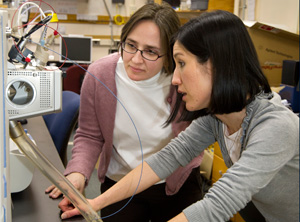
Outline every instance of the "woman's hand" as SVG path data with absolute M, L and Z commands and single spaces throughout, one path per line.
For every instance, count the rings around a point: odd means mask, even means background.
M 61 209 L 63 213 L 61 215 L 61 219 L 66 219 L 77 215 L 81 215 L 80 211 L 76 208 L 74 206 L 69 200 L 69 199 L 65 197 L 59 204 L 59 208 Z M 94 200 L 87 200 L 95 211 L 97 211 L 97 210 L 96 206 L 92 206 L 96 204 Z
M 78 209 L 74 207 L 74 205 L 70 202 L 68 198 L 64 197 L 64 199 L 60 202 L 58 206 L 59 206 L 59 207 L 63 213 L 61 215 L 61 219 L 66 219 L 72 217 L 76 215 L 80 215 L 80 213 Z
M 145 162 L 134 169 L 108 190 L 97 197 L 89 201 L 92 207 L 96 212 L 102 209 L 107 206 L 130 197 L 136 192 L 137 193 L 141 192 L 150 187 L 161 180 L 157 175 L 146 162 Z M 64 198 L 59 205 L 60 209 L 64 212 L 60 217 L 64 219 L 81 214 L 71 203 L 68 199 Z M 141 169 L 142 170 L 143 178 L 140 182 Z M 179 219 L 184 218 L 186 219 L 184 215 L 180 215 Z
M 83 193 L 85 186 L 85 176 L 80 173 L 70 173 L 66 178 L 73 184 L 75 188 L 79 190 L 79 192 Z M 49 193 L 49 197 L 53 198 L 54 199 L 59 197 L 62 193 L 55 185 L 51 185 L 44 191 L 47 193 Z

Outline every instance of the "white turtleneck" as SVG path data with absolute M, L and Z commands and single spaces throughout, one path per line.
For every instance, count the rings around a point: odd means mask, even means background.
M 122 58 L 120 58 L 117 64 L 116 71 L 116 79 L 117 95 L 119 102 L 117 104 L 113 141 L 114 147 L 107 174 L 110 179 L 117 181 L 142 162 L 142 151 L 144 159 L 162 149 L 173 137 L 172 129 L 170 125 L 164 128 L 163 125 L 167 119 L 170 113 L 170 107 L 166 100 L 170 91 L 171 79 L 172 77 L 160 72 L 153 77 L 149 79 L 141 81 L 134 81 L 129 78 L 125 70 Z M 141 147 L 138 137 L 140 137 L 142 148 Z

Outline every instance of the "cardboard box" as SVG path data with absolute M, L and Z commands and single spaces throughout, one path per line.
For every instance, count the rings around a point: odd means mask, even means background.
M 211 153 L 207 148 L 206 150 L 205 148 L 204 153 L 203 159 L 200 166 L 200 173 L 208 180 L 212 179 L 211 178 L 211 175 L 213 163 L 213 153 Z
M 244 21 L 256 49 L 261 67 L 269 82 L 271 86 L 276 87 L 280 86 L 281 80 L 282 68 L 283 60 L 299 60 L 299 35 L 294 33 L 293 33 L 258 22 L 252 21 Z

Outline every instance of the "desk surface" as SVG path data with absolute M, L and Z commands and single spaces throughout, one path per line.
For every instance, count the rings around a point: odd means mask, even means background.
M 52 183 L 38 170 L 40 169 L 36 168 L 35 169 L 33 177 L 31 184 L 24 190 L 18 193 L 12 193 L 12 218 L 13 222 L 41 222 L 39 221 L 48 222 L 52 222 L 61 221 L 60 216 L 60 209 L 58 208 L 58 204 L 61 200 L 61 198 L 54 200 L 44 193 L 45 189 Z M 35 141 L 37 146 L 40 150 L 57 169 L 61 172 L 63 172 L 64 168 L 63 164 L 57 152 L 54 144 L 49 133 L 45 124 L 42 117 L 40 115 L 39 117 L 29 118 L 27 124 L 22 126 L 27 129 L 29 134 L 30 133 Z M 64 222 L 71 221 L 85 221 L 81 215 L 80 217 L 69 219 L 71 220 L 64 220 Z

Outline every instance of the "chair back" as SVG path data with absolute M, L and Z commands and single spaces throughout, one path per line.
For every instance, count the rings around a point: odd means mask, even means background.
M 58 113 L 54 113 L 43 116 L 44 120 L 46 124 L 53 141 L 60 156 L 63 163 L 66 165 L 67 161 L 67 150 L 68 144 L 70 137 L 78 122 L 79 109 L 80 103 L 80 95 L 74 92 L 70 91 L 62 91 L 62 111 Z
M 78 94 L 80 94 L 81 85 L 85 75 L 85 70 L 87 70 L 88 66 L 89 65 L 81 65 L 81 67 L 80 67 L 76 65 L 73 65 L 66 69 L 66 76 L 63 80 L 63 90 L 68 91 L 72 91 Z M 85 69 L 82 69 L 83 68 Z

